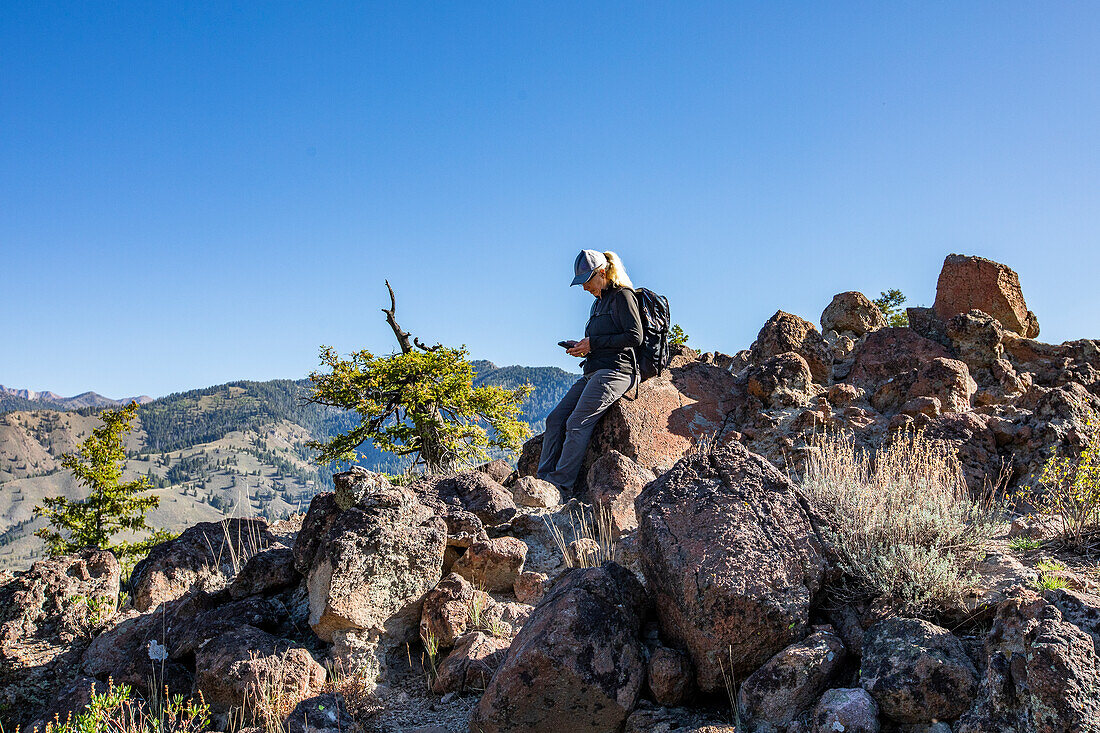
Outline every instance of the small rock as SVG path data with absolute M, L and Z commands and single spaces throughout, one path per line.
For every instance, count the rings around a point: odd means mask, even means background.
M 654 699 L 659 705 L 674 706 L 684 703 L 693 685 L 694 674 L 690 659 L 684 652 L 659 645 L 651 654 L 647 668 L 647 682 Z
M 560 491 L 553 484 L 532 476 L 522 476 L 512 485 L 512 493 L 515 503 L 522 506 L 536 508 L 553 508 L 561 503 Z
M 548 590 L 551 584 L 549 576 L 544 573 L 526 571 L 519 574 L 513 584 L 513 590 L 517 600 L 521 603 L 532 605 L 537 605 Z
M 880 727 L 878 719 L 879 709 L 871 695 L 861 688 L 839 688 L 825 691 L 814 710 L 812 733 L 879 733 Z
M 475 587 L 491 592 L 495 592 L 511 590 L 516 579 L 522 573 L 528 547 L 522 540 L 507 536 L 473 543 L 466 552 L 455 564 L 451 571 L 468 579 Z

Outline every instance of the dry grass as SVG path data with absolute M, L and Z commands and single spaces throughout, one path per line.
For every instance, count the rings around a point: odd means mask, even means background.
M 557 524 L 547 517 L 543 516 L 555 544 L 561 553 L 567 566 L 586 568 L 601 566 L 615 559 L 615 542 L 612 530 L 612 519 L 610 506 L 602 503 L 595 508 L 583 504 L 578 508 L 571 509 L 568 515 L 569 530 L 568 537 Z M 587 551 L 577 551 L 578 547 L 577 542 L 582 547 L 588 547 Z
M 832 537 L 844 570 L 860 592 L 893 599 L 912 612 L 932 609 L 961 598 L 973 584 L 972 562 L 981 558 L 998 522 L 1003 519 L 1003 505 L 992 492 L 989 500 L 975 503 L 970 497 L 957 458 L 936 441 L 929 440 L 920 432 L 903 432 L 872 455 L 856 447 L 850 436 L 829 432 L 818 435 L 801 484 L 804 492 L 830 520 Z

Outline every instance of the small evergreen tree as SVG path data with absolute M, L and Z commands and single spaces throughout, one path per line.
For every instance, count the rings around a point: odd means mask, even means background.
M 686 346 L 688 341 L 689 337 L 679 324 L 673 324 L 669 331 L 669 344 L 672 346 Z
M 891 289 L 880 293 L 880 297 L 873 301 L 882 313 L 890 327 L 905 327 L 909 325 L 907 312 L 901 306 L 907 299 L 899 289 Z
M 145 493 L 152 485 L 147 475 L 128 482 L 120 482 L 127 458 L 122 436 L 132 430 L 132 421 L 138 406 L 134 402 L 119 410 L 105 410 L 101 415 L 102 425 L 80 444 L 78 452 L 63 454 L 60 462 L 80 484 L 90 488 L 90 494 L 85 500 L 73 501 L 63 497 L 48 497 L 43 500 L 44 506 L 35 506 L 36 515 L 46 517 L 51 525 L 38 530 L 35 534 L 45 540 L 49 554 L 55 556 L 71 553 L 87 547 L 111 550 L 125 566 L 149 551 L 153 545 L 170 538 L 171 534 L 163 530 L 149 528 L 144 519 L 147 511 L 158 506 L 160 498 Z M 112 539 L 118 532 L 153 533 L 148 539 L 137 541 L 124 541 L 112 544 Z
M 329 373 L 312 372 L 310 402 L 359 412 L 360 424 L 326 442 L 314 441 L 308 444 L 319 451 L 316 461 L 321 465 L 358 460 L 356 449 L 369 439 L 381 450 L 412 457 L 430 472 L 443 471 L 489 459 L 488 449 L 516 450 L 531 430 L 520 418 L 522 404 L 531 391 L 530 384 L 511 389 L 494 386 L 473 387 L 474 371 L 465 348 L 427 347 L 401 329 L 395 320 L 395 297 L 388 283 L 392 308 L 383 310 L 401 348 L 401 353 L 378 357 L 364 349 L 343 359 L 330 347 L 322 347 L 321 358 Z

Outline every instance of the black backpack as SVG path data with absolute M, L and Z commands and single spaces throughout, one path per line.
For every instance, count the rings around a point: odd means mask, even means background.
M 635 349 L 637 360 L 637 367 L 641 377 L 640 382 L 659 375 L 667 368 L 670 362 L 669 332 L 671 323 L 667 298 L 644 288 L 638 288 L 634 290 L 636 296 L 643 326 L 643 340 L 641 345 Z

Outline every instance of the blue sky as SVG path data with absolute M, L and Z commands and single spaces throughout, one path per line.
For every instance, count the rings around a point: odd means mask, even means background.
M 902 288 L 913 304 L 931 304 L 942 259 L 950 252 L 988 256 L 1015 268 L 1047 342 L 1100 336 L 1100 303 L 1095 296 L 1100 242 L 1100 5 L 1083 3 L 638 3 L 39 3 L 5 4 L 0 28 L 0 384 L 72 394 L 90 389 L 112 396 L 165 393 L 242 378 L 300 377 L 317 367 L 320 344 L 386 353 L 396 346 L 381 314 L 387 276 L 397 289 L 399 321 L 422 340 L 467 345 L 472 355 L 501 364 L 576 366 L 554 343 L 581 335 L 591 296 L 568 285 L 574 256 L 581 247 L 619 251 L 636 283 L 664 293 L 694 346 L 731 352 L 747 347 L 764 321 L 779 307 L 815 321 L 836 291 Z

